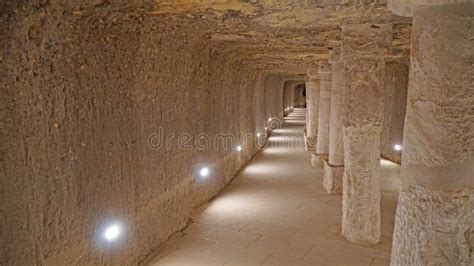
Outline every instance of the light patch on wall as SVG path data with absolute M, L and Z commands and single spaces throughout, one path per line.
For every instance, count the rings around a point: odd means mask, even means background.
M 120 236 L 122 231 L 120 226 L 117 224 L 112 224 L 105 229 L 104 236 L 105 240 L 109 241 L 110 242 L 117 240 Z
M 227 193 L 215 199 L 212 203 L 207 210 L 211 213 L 216 214 L 221 216 L 219 217 L 225 216 L 225 218 L 230 220 L 237 219 L 238 222 L 242 217 L 242 212 L 251 210 L 255 213 L 260 213 L 262 208 L 261 201 L 264 196 L 260 193 L 246 193 L 242 191 L 238 191 L 238 193 Z
M 210 172 L 208 168 L 206 167 L 202 167 L 204 168 L 201 168 L 200 172 L 200 176 L 202 177 L 206 177 L 208 176 Z
M 402 145 L 398 144 L 395 144 L 393 148 L 395 149 L 393 150 L 400 151 L 402 150 Z

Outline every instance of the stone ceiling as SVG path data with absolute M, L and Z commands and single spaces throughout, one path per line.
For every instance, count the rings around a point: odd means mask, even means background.
M 328 59 L 328 44 L 340 41 L 341 25 L 365 23 L 394 23 L 394 35 L 393 46 L 395 55 L 408 55 L 411 20 L 393 15 L 387 8 L 385 1 L 369 0 L 248 0 L 180 0 L 166 1 L 160 0 L 136 3 L 124 1 L 99 1 L 71 1 L 71 3 L 61 3 L 62 7 L 66 6 L 75 16 L 89 16 L 94 19 L 101 15 L 109 20 L 123 19 L 124 13 L 129 19 L 144 20 L 156 20 L 167 25 L 190 28 L 190 34 L 204 34 L 210 41 L 212 45 L 226 53 L 235 60 L 260 70 L 278 68 L 289 71 L 303 73 L 309 68 L 315 67 L 315 61 Z M 47 4 L 54 5 L 53 0 L 49 0 Z
M 230 56 L 238 58 L 245 64 L 251 65 L 259 69 L 284 68 L 298 72 L 304 73 L 306 69 L 311 68 L 315 65 L 315 61 L 327 59 L 329 42 L 340 41 L 341 25 L 346 24 L 371 23 L 394 23 L 394 53 L 406 55 L 409 48 L 410 28 L 411 21 L 394 15 L 387 9 L 385 2 L 373 1 L 357 1 L 305 0 L 301 1 L 263 0 L 233 1 L 220 0 L 216 1 L 160 1 L 149 13 L 154 14 L 173 14 L 187 18 L 192 23 L 199 23 L 208 24 L 202 29 L 210 29 L 210 40 L 226 51 Z

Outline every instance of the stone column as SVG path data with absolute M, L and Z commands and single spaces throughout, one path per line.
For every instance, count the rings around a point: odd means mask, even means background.
M 457 3 L 441 5 L 423 5 L 413 10 L 412 44 L 407 107 L 404 130 L 403 155 L 401 172 L 402 186 L 398 201 L 392 249 L 391 265 L 473 265 L 474 233 L 474 73 L 473 63 L 474 53 L 473 47 L 474 29 L 474 3 Z
M 344 154 L 342 132 L 342 114 L 341 110 L 344 81 L 344 65 L 340 58 L 340 49 L 339 45 L 332 45 L 330 52 L 330 62 L 332 65 L 330 116 L 329 141 L 329 160 L 324 162 L 324 172 L 323 185 L 326 191 L 330 194 L 336 194 L 334 195 L 342 194 L 342 180 L 344 169 Z
M 316 147 L 316 151 L 312 159 L 312 164 L 317 167 L 323 167 L 324 161 L 328 159 L 329 151 L 329 127 L 331 98 L 331 64 L 328 62 L 319 62 L 318 72 L 320 79 L 320 91 L 319 102 L 318 125 L 317 140 Z
M 341 58 L 344 62 L 343 122 L 344 162 L 342 216 L 342 234 L 351 242 L 367 244 L 376 244 L 380 238 L 380 144 L 381 124 L 383 116 L 384 88 L 384 56 L 389 55 L 391 50 L 392 32 L 392 26 L 388 24 L 381 25 L 363 24 L 347 25 L 342 27 L 343 38 L 341 54 Z
M 305 138 L 306 142 L 306 149 L 313 153 L 316 151 L 316 144 L 318 128 L 319 99 L 320 91 L 319 76 L 316 72 L 308 71 L 308 75 L 306 83 L 306 111 L 307 113 L 306 134 Z

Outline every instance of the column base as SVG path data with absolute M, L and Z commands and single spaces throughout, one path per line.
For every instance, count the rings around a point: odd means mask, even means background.
M 311 156 L 311 162 L 312 166 L 316 167 L 317 168 L 323 168 L 324 164 L 325 161 L 328 160 L 328 154 L 320 154 L 312 153 Z
M 344 171 L 344 166 L 337 166 L 329 164 L 327 161 L 324 161 L 324 171 L 323 186 L 327 192 L 328 194 L 335 195 L 342 195 L 342 182 Z
M 474 189 L 463 189 L 456 191 L 433 190 L 422 186 L 410 186 L 400 191 L 397 207 L 391 259 L 391 265 L 472 265 L 471 251 L 473 247 L 474 215 Z
M 305 150 L 311 152 L 315 152 L 316 148 L 316 140 L 317 140 L 315 136 L 309 136 L 305 134 L 304 133 L 305 145 Z

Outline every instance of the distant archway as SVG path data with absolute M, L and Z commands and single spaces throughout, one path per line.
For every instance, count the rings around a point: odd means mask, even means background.
M 294 107 L 306 107 L 306 87 L 304 83 L 296 86 L 294 92 Z

